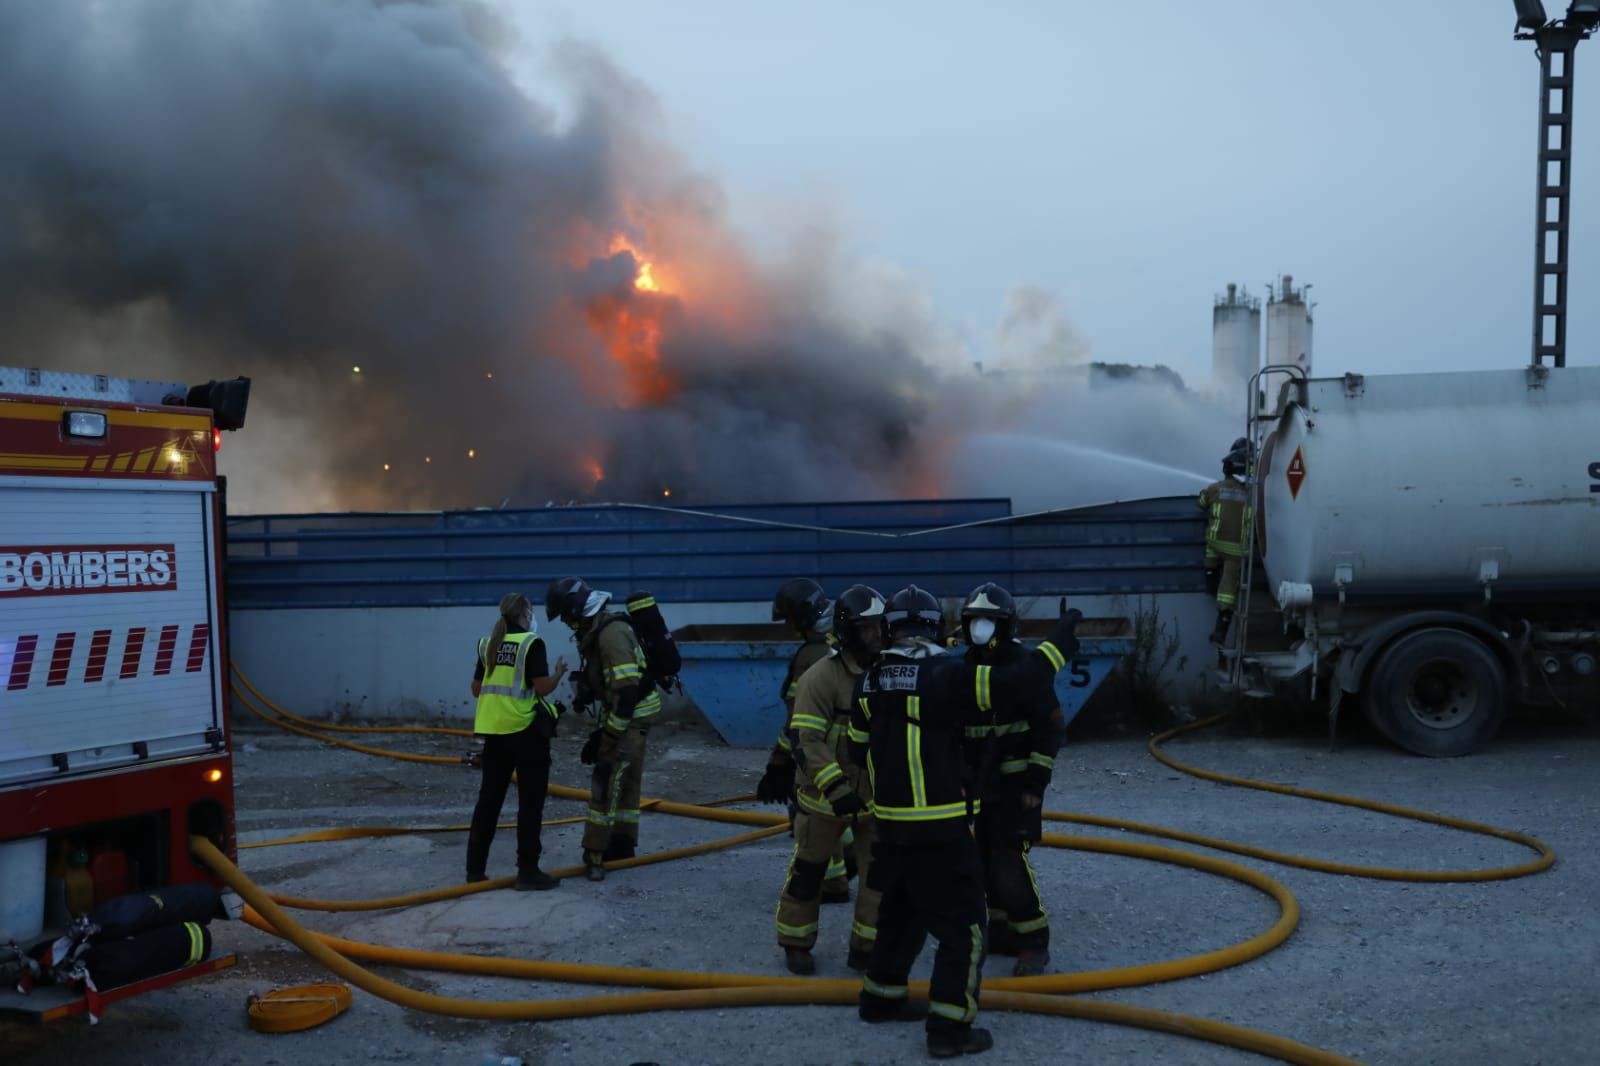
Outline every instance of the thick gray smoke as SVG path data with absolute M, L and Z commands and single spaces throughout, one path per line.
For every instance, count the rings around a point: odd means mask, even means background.
M 361 0 L 136 0 L 0 5 L 0 357 L 6 362 L 191 378 L 248 373 L 256 379 L 254 418 L 232 448 L 256 457 L 251 477 L 290 469 L 310 505 L 447 506 L 599 495 L 791 496 L 893 491 L 892 482 L 862 472 L 893 467 L 919 417 L 917 396 L 888 395 L 888 384 L 927 375 L 893 330 L 868 340 L 844 333 L 802 295 L 733 334 L 715 319 L 679 312 L 661 346 L 679 383 L 663 405 L 632 403 L 627 378 L 591 321 L 597 307 L 621 309 L 649 298 L 634 289 L 635 259 L 606 242 L 620 233 L 636 246 L 720 233 L 715 194 L 647 134 L 656 117 L 650 97 L 595 55 L 572 46 L 563 64 L 580 102 L 565 124 L 518 89 L 501 63 L 502 32 L 483 8 L 453 3 L 374 3 Z M 293 487 L 268 495 L 276 506 L 294 506 Z M 602 487 L 584 469 L 589 458 L 604 466 Z
M 578 101 L 565 120 L 517 87 L 504 60 L 516 45 L 489 9 L 471 3 L 368 0 L 66 0 L 0 3 L 0 362 L 189 381 L 246 373 L 256 380 L 249 427 L 226 443 L 223 460 L 243 509 L 433 508 L 586 499 L 785 500 L 1007 489 L 980 456 L 973 487 L 956 460 L 961 434 L 1003 426 L 1061 436 L 1036 388 L 1025 402 L 1008 389 L 974 403 L 973 382 L 947 374 L 958 346 L 911 300 L 866 306 L 823 239 L 778 265 L 754 265 L 724 226 L 718 193 L 653 134 L 662 124 L 652 97 L 588 48 L 566 46 L 560 66 Z M 1003 344 L 1038 330 L 1051 362 L 1082 360 L 1088 345 L 1056 320 L 1045 296 L 1024 290 L 1007 320 Z M 645 260 L 658 265 L 658 292 L 636 281 Z

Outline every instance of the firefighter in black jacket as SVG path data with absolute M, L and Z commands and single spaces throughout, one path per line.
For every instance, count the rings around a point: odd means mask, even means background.
M 1049 962 L 1049 926 L 1027 852 L 1041 837 L 1043 796 L 1052 776 L 1055 756 L 1063 740 L 1064 724 L 1052 683 L 1048 679 L 1017 702 L 997 702 L 992 721 L 968 726 L 969 756 L 982 806 L 975 819 L 975 834 L 984 869 L 989 908 L 989 951 L 1019 957 L 1012 974 L 1031 977 L 1042 973 Z M 1003 667 L 1028 658 L 1030 650 L 1015 637 L 1016 609 L 1008 590 L 990 581 L 972 590 L 961 610 L 962 633 L 968 644 L 967 663 Z
M 870 769 L 879 836 L 867 877 L 883 893 L 876 940 L 858 1003 L 861 1019 L 874 1023 L 913 1016 L 906 1003 L 908 973 L 929 931 L 938 941 L 929 991 L 927 1049 L 936 1059 L 984 1051 L 994 1044 L 988 1031 L 975 1028 L 986 916 L 982 865 L 968 822 L 981 803 L 968 790 L 965 726 L 988 723 L 997 705 L 1013 705 L 1045 685 L 1075 652 L 1077 612 L 1064 610 L 1053 635 L 1034 652 L 1007 666 L 970 665 L 941 648 L 942 614 L 936 597 L 912 585 L 891 597 L 885 616 L 892 643 L 858 681 L 849 734 L 851 758 Z

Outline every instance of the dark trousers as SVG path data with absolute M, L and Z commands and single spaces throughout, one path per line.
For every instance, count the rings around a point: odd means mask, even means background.
M 483 875 L 507 790 L 514 770 L 518 778 L 517 867 L 519 873 L 532 873 L 538 866 L 541 853 L 540 835 L 551 761 L 549 740 L 541 734 L 536 723 L 517 733 L 485 735 L 480 790 L 472 818 L 467 851 L 467 873 L 469 877 Z
M 1041 837 L 1041 811 L 1023 807 L 1020 775 L 1011 775 L 988 791 L 975 822 L 975 833 L 986 881 L 992 951 L 998 954 L 1015 954 L 1018 950 L 1048 948 L 1049 925 L 1028 855 L 1028 848 Z
M 882 891 L 876 939 L 860 999 L 866 1009 L 890 1010 L 905 996 L 909 972 L 929 933 L 938 941 L 930 983 L 928 1029 L 965 1029 L 978 1014 L 979 983 L 984 953 L 985 902 L 982 871 L 977 844 L 964 829 L 948 842 L 919 847 L 892 845 L 879 840 L 874 847 L 867 879 Z

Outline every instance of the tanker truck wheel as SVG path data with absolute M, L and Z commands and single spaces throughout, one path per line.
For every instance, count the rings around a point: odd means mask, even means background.
M 1477 639 L 1456 629 L 1428 628 L 1405 634 L 1383 651 L 1371 673 L 1366 690 L 1366 711 L 1376 727 L 1395 744 L 1419 755 L 1441 757 L 1464 755 L 1479 749 L 1497 734 L 1507 711 L 1507 683 L 1504 668 L 1493 652 Z

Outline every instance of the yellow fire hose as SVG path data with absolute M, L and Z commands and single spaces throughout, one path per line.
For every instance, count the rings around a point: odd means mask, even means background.
M 1080 815 L 1046 815 L 1053 820 L 1129 829 L 1137 832 L 1187 842 L 1281 864 L 1321 872 L 1375 879 L 1415 882 L 1480 882 L 1518 878 L 1547 870 L 1556 860 L 1555 852 L 1541 840 L 1519 832 L 1406 807 L 1332 793 L 1303 789 L 1219 773 L 1183 763 L 1161 749 L 1166 740 L 1215 725 L 1228 716 L 1219 715 L 1164 731 L 1149 741 L 1146 748 L 1160 762 L 1185 774 L 1222 784 L 1347 806 L 1506 840 L 1534 851 L 1538 857 L 1523 864 L 1475 870 L 1449 871 L 1414 870 L 1353 865 L 1282 853 L 1148 825 Z
M 352 983 L 409 1007 L 473 1018 L 584 1017 L 607 1013 L 752 1005 L 855 1002 L 858 983 L 761 975 L 709 974 L 482 957 L 397 949 L 315 934 L 294 923 L 279 904 L 325 910 L 359 910 L 412 905 L 510 885 L 511 877 L 380 900 L 341 902 L 274 897 L 255 886 L 208 842 L 198 841 L 195 851 L 255 908 L 248 920 L 286 937 Z M 1267 876 L 1226 861 L 1152 845 L 1047 833 L 1041 844 L 1173 862 L 1240 880 L 1272 896 L 1280 905 L 1280 919 L 1264 933 L 1228 948 L 1187 958 L 1132 967 L 986 982 L 984 1004 L 993 1009 L 1034 1011 L 1135 1026 L 1194 1037 L 1295 1062 L 1331 1063 L 1351 1060 L 1278 1037 L 1209 1020 L 1103 1002 L 1061 998 L 1063 994 L 1176 980 L 1236 965 L 1271 950 L 1290 936 L 1298 920 L 1298 905 L 1287 889 Z M 1219 774 L 1184 764 L 1160 751 L 1161 742 L 1215 723 L 1220 717 L 1170 730 L 1149 741 L 1151 754 L 1173 769 L 1212 781 L 1356 807 L 1504 839 L 1534 850 L 1539 857 L 1523 865 L 1470 871 L 1412 871 L 1342 864 L 1270 851 L 1142 823 L 1049 811 L 1051 820 L 1105 827 L 1174 839 L 1306 869 L 1357 876 L 1420 881 L 1482 881 L 1524 876 L 1549 868 L 1556 856 L 1546 844 L 1525 834 L 1412 809 Z M 670 991 L 525 1003 L 485 1003 L 427 995 L 384 980 L 349 961 L 355 958 L 388 965 L 569 982 L 664 987 Z M 767 826 L 766 830 L 606 865 L 622 868 L 717 850 L 782 832 L 783 816 L 648 799 L 640 808 L 696 818 Z M 412 761 L 455 763 L 450 757 L 412 755 L 343 742 L 319 731 L 332 728 L 350 732 L 430 732 L 470 736 L 466 731 L 434 727 L 331 727 L 292 715 L 262 695 L 234 664 L 237 679 L 278 718 L 267 715 L 235 689 L 249 710 L 280 728 L 348 749 Z M 551 793 L 565 798 L 588 799 L 584 791 L 552 785 Z M 711 1001 L 678 999 L 710 995 Z M 925 982 L 912 988 L 925 997 Z M 579 869 L 553 871 L 567 877 Z
M 318 935 L 304 928 L 237 869 L 209 840 L 193 837 L 193 851 L 249 904 L 248 920 L 290 941 L 340 978 L 372 994 L 405 1007 L 448 1016 L 486 1020 L 557 1020 L 629 1013 L 753 1006 L 814 1005 L 855 1005 L 859 992 L 859 981 L 747 975 L 709 974 L 501 959 L 396 949 Z M 1053 975 L 996 981 L 983 994 L 988 1009 L 1022 1011 L 1146 1028 L 1230 1046 L 1307 1066 L 1351 1066 L 1354 1060 L 1280 1037 L 1202 1018 L 1042 992 L 1086 975 Z M 354 963 L 353 958 L 411 968 L 596 984 L 667 987 L 660 991 L 533 1001 L 485 1001 L 447 997 L 407 988 Z M 1273 947 L 1292 931 L 1296 915 L 1288 908 L 1273 929 L 1255 940 L 1264 940 L 1282 928 L 1282 935 L 1252 954 L 1243 955 L 1244 944 L 1228 950 L 1242 953 L 1238 962 Z M 1152 846 L 1103 842 L 1109 851 L 1125 848 L 1169 851 Z M 911 985 L 914 996 L 926 998 L 926 981 Z M 1295 912 L 1292 896 L 1277 886 Z M 1040 992 L 1010 991 L 1019 987 L 1038 988 Z M 1184 865 L 1201 856 L 1183 856 Z M 1089 987 L 1116 987 L 1109 983 Z

